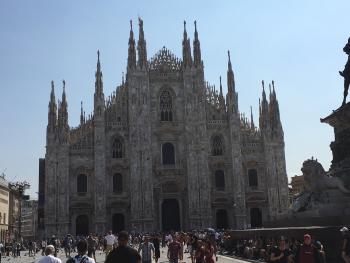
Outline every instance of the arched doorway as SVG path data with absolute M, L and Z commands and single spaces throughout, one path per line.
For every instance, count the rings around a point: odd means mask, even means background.
M 228 220 L 227 211 L 224 209 L 218 209 L 216 213 L 216 225 L 217 229 L 227 229 L 228 227 Z
M 89 234 L 89 220 L 87 215 L 79 215 L 76 219 L 76 234 L 77 236 L 81 236 L 81 235 L 85 236 Z
M 119 213 L 115 214 L 114 214 L 112 218 L 112 230 L 114 234 L 116 234 L 123 230 L 125 230 L 125 224 L 124 215 Z
M 260 209 L 258 208 L 251 208 L 250 210 L 251 228 L 257 228 L 262 227 L 262 213 Z
M 176 231 L 180 230 L 180 213 L 179 204 L 177 200 L 175 199 L 165 199 L 162 204 L 162 230 L 165 231 L 173 230 Z

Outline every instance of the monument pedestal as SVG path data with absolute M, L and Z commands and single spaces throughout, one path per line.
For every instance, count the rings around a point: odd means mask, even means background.
M 333 158 L 329 174 L 333 176 L 341 177 L 348 188 L 350 187 L 350 102 L 349 102 L 338 109 L 328 116 L 320 120 L 322 123 L 326 123 L 333 127 L 334 131 L 335 138 L 333 142 L 331 142 L 330 147 L 332 151 Z

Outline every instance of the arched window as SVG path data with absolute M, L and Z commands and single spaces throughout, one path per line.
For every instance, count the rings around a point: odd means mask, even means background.
M 171 121 L 173 120 L 172 105 L 172 97 L 169 91 L 168 90 L 164 90 L 160 95 L 160 116 L 161 121 Z
M 224 172 L 221 170 L 217 170 L 215 173 L 215 186 L 217 190 L 224 190 L 225 188 L 225 179 Z
M 113 192 L 116 193 L 121 193 L 123 190 L 123 179 L 121 174 L 118 173 L 113 175 Z
M 252 187 L 256 187 L 258 186 L 258 182 L 257 171 L 256 169 L 249 169 L 248 172 L 249 182 L 249 186 Z
M 174 147 L 172 143 L 164 143 L 162 146 L 162 163 L 165 165 L 174 165 L 175 163 L 175 152 Z
M 113 142 L 112 149 L 112 158 L 123 158 L 123 146 L 122 142 L 119 138 L 115 138 Z
M 79 174 L 77 177 L 77 193 L 79 194 L 83 194 L 87 193 L 87 176 L 84 174 Z
M 223 155 L 223 145 L 222 138 L 219 136 L 215 136 L 214 138 L 213 136 L 212 143 L 212 155 L 215 156 L 219 156 Z

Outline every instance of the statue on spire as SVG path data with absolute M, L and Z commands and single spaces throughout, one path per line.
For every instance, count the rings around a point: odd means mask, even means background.
M 339 71 L 339 73 L 344 79 L 344 96 L 343 100 L 342 105 L 345 105 L 346 103 L 346 96 L 347 98 L 350 82 L 350 38 L 349 38 L 347 43 L 343 49 L 344 52 L 348 55 L 348 59 L 347 62 L 343 71 Z

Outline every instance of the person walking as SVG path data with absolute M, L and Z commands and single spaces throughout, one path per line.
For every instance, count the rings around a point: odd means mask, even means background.
M 350 263 L 350 238 L 349 231 L 347 227 L 344 227 L 340 229 L 341 235 L 342 233 L 343 240 L 342 244 L 341 253 L 343 259 L 345 263 Z
M 62 261 L 58 258 L 54 257 L 53 255 L 55 251 L 55 247 L 53 245 L 49 245 L 44 249 L 45 256 L 44 256 L 37 262 L 40 263 L 62 263 Z
M 152 261 L 152 254 L 154 254 L 155 250 L 153 244 L 149 242 L 149 237 L 147 236 L 144 237 L 144 242 L 140 244 L 139 249 L 138 247 L 138 252 L 139 254 L 141 250 L 142 263 L 151 263 Z
M 106 259 L 109 253 L 113 248 L 114 242 L 115 244 L 115 239 L 116 239 L 114 235 L 113 236 L 112 231 L 109 231 L 108 235 L 105 236 L 105 241 L 106 245 L 105 247 Z
M 304 237 L 304 242 L 299 248 L 295 256 L 295 263 L 319 263 L 321 262 L 319 253 L 317 249 L 312 243 L 311 237 L 309 234 L 305 234 Z
M 88 256 L 94 258 L 95 262 L 96 261 L 96 257 L 95 254 L 97 246 L 97 242 L 96 238 L 92 235 L 92 232 L 88 237 L 87 241 L 88 243 Z
M 155 234 L 152 241 L 155 251 L 154 252 L 154 258 L 156 263 L 158 263 L 158 261 L 160 257 L 160 239 L 159 235 Z
M 77 245 L 77 249 L 78 255 L 77 254 L 74 258 L 70 258 L 67 262 L 68 263 L 96 263 L 94 259 L 89 257 L 86 255 L 88 248 L 88 244 L 86 240 L 82 239 L 78 241 Z
M 290 249 L 287 249 L 286 245 L 286 241 L 284 237 L 281 237 L 279 241 L 279 246 L 272 249 L 271 255 L 270 257 L 270 261 L 274 263 L 287 263 L 291 261 L 291 253 Z
M 107 256 L 105 263 L 125 262 L 132 263 L 141 263 L 141 257 L 138 252 L 134 249 L 128 246 L 129 234 L 125 231 L 121 231 L 118 236 L 118 246 L 111 251 Z
M 170 263 L 178 263 L 179 258 L 181 249 L 181 245 L 173 236 L 171 240 L 171 241 L 168 246 L 168 250 L 167 255 L 168 258 Z

